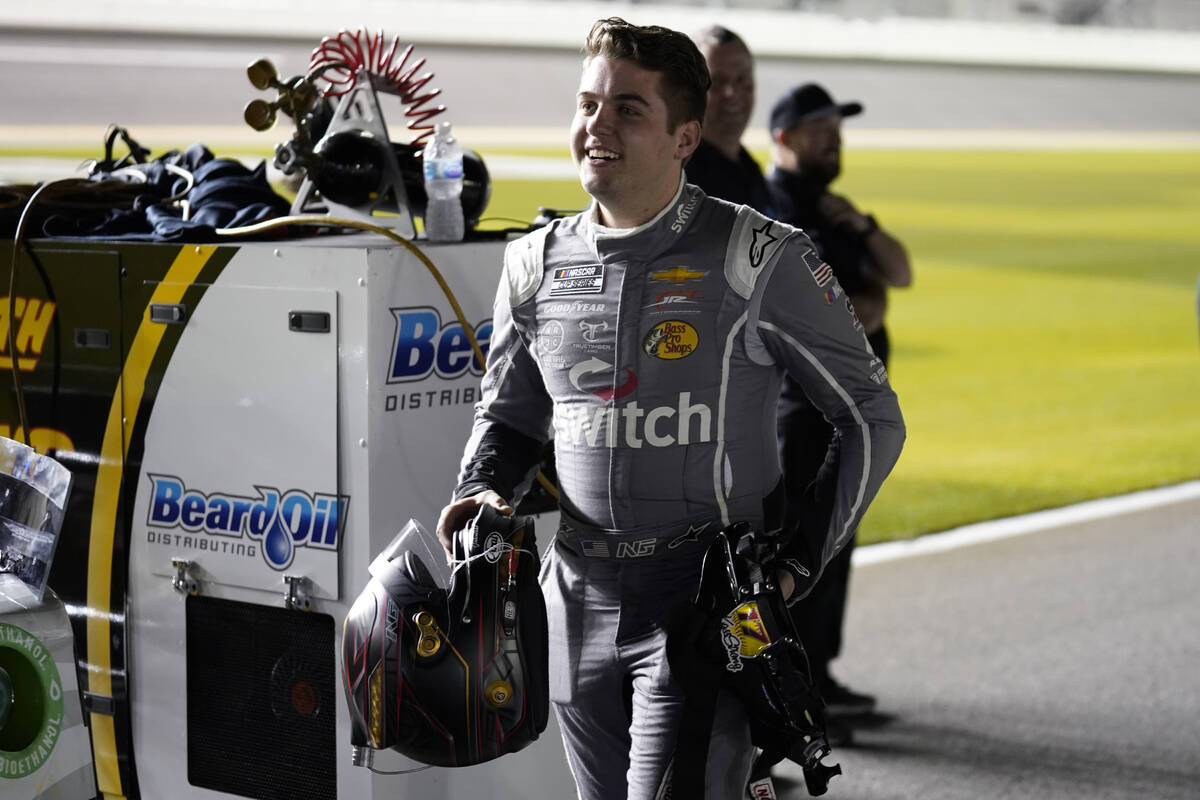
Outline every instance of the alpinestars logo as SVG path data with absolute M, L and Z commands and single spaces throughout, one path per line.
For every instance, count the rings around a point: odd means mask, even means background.
M 753 229 L 753 237 L 749 252 L 750 266 L 755 269 L 760 267 L 764 259 L 767 249 L 779 239 L 771 232 L 771 222 L 767 219 L 760 228 Z
M 290 566 L 299 547 L 309 547 L 336 551 L 350 497 L 346 495 L 311 493 L 296 489 L 282 491 L 274 487 L 254 486 L 257 496 L 243 496 L 220 493 L 207 494 L 187 487 L 179 477 L 149 474 L 152 490 L 147 520 L 148 527 L 177 528 L 211 537 L 247 538 L 258 541 L 263 558 L 272 569 L 282 571 Z

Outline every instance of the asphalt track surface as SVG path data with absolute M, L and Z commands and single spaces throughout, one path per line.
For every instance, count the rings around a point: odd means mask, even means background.
M 856 567 L 853 575 L 844 652 L 833 671 L 849 685 L 878 695 L 877 713 L 855 720 L 854 743 L 834 753 L 846 773 L 832 782 L 828 797 L 855 800 L 1007 798 L 1168 800 L 1200 797 L 1200 604 L 1200 498 L 1161 507 L 938 553 Z M 807 798 L 798 766 L 775 770 L 782 798 Z

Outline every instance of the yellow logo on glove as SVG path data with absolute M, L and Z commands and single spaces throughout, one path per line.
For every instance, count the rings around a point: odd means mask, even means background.
M 771 640 L 761 616 L 756 602 L 752 601 L 737 607 L 722 620 L 722 640 L 729 662 L 726 666 L 727 671 L 736 672 L 741 670 L 740 659 L 752 658 L 758 655 L 770 644 Z

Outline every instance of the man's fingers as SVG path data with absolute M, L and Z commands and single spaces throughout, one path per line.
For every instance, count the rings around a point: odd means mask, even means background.
M 444 507 L 440 513 L 436 532 L 438 539 L 448 554 L 453 554 L 453 536 L 460 530 L 478 513 L 478 509 L 485 504 L 495 509 L 500 514 L 507 516 L 513 514 L 513 509 L 496 491 L 486 490 L 461 499 Z

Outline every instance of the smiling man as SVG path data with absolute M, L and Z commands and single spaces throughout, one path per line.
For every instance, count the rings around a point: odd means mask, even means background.
M 480 401 L 452 503 L 443 510 L 437 529 L 445 545 L 485 503 L 509 514 L 532 480 L 541 447 L 553 435 L 559 480 L 561 523 L 542 574 L 550 631 L 550 690 L 572 771 L 582 800 L 647 800 L 667 796 L 679 774 L 703 775 L 708 799 L 743 797 L 752 751 L 745 711 L 730 694 L 717 698 L 704 758 L 681 755 L 680 734 L 686 699 L 676 667 L 666 656 L 668 633 L 687 612 L 699 582 L 703 556 L 717 531 L 741 520 L 768 532 L 781 526 L 781 494 L 773 403 L 785 373 L 803 384 L 840 433 L 826 475 L 817 483 L 799 530 L 775 566 L 783 595 L 802 596 L 823 565 L 845 542 L 898 456 L 905 435 L 897 401 L 837 286 L 803 234 L 747 208 L 711 198 L 683 181 L 683 164 L 700 141 L 709 80 L 704 58 L 686 35 L 656 26 L 640 27 L 615 18 L 598 21 L 589 34 L 571 134 L 571 151 L 592 206 L 577 216 L 556 221 L 509 244 L 494 309 L 494 329 Z
M 755 96 L 754 60 L 747 45 L 736 33 L 722 26 L 712 25 L 695 34 L 693 38 L 706 60 L 712 82 L 708 93 L 702 140 L 686 167 L 688 181 L 701 187 L 707 194 L 738 204 L 746 204 L 769 216 L 774 216 L 761 168 L 741 143 L 754 108 Z

